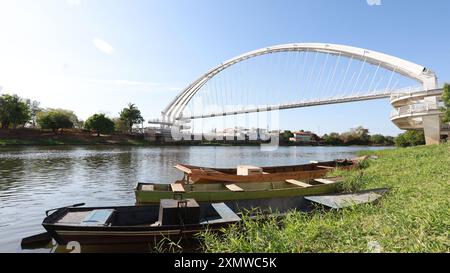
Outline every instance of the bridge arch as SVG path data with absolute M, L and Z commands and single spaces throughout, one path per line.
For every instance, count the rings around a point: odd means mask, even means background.
M 236 64 L 255 57 L 268 54 L 280 52 L 299 51 L 315 52 L 343 56 L 379 66 L 391 71 L 402 75 L 418 82 L 423 86 L 424 90 L 437 89 L 437 77 L 433 71 L 425 67 L 393 56 L 382 53 L 361 48 L 335 44 L 315 43 L 301 43 L 297 44 L 293 43 L 264 48 L 248 52 L 224 62 L 210 70 L 193 82 L 175 97 L 162 113 L 164 118 L 169 121 L 173 121 L 180 118 L 185 107 L 197 92 L 209 81 L 217 75 L 228 68 Z

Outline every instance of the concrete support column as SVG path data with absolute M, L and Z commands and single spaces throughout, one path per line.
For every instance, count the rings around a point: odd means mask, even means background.
M 435 115 L 431 116 L 427 116 L 423 117 L 423 124 L 425 136 L 426 144 L 427 145 L 439 144 L 440 142 L 441 130 L 441 119 L 439 115 Z
M 423 122 L 426 144 L 429 145 L 438 144 L 440 143 L 441 131 L 441 117 L 438 115 L 433 115 L 431 116 L 425 116 L 422 118 Z M 439 102 L 438 97 L 425 97 L 424 101 L 428 106 L 429 109 L 432 110 L 438 109 L 439 105 Z

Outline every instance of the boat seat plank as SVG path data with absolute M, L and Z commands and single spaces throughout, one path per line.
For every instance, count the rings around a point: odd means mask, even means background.
M 107 225 L 112 216 L 114 212 L 114 209 L 98 209 L 90 212 L 84 219 L 81 223 L 81 225 L 86 226 L 103 226 Z
M 331 180 L 325 179 L 314 179 L 314 181 L 324 184 L 332 184 L 336 182 Z
M 79 211 L 75 212 L 69 212 L 56 222 L 57 224 L 70 225 L 78 225 L 89 215 L 90 211 Z
M 227 183 L 226 188 L 234 192 L 243 192 L 244 190 L 240 187 L 234 184 L 228 184 Z
M 171 187 L 172 192 L 177 193 L 184 193 L 185 191 L 185 190 L 182 184 L 176 183 L 170 185 Z
M 154 185 L 142 185 L 141 188 L 142 191 L 154 191 Z
M 177 169 L 187 174 L 191 174 L 192 172 L 192 170 L 190 168 L 180 164 L 178 164 L 174 167 Z
M 296 180 L 291 179 L 287 179 L 289 180 L 286 180 L 286 182 L 297 186 L 307 188 L 307 187 L 311 187 L 312 185 Z
M 213 223 L 226 222 L 234 222 L 242 220 L 239 216 L 224 203 L 214 203 L 212 204 L 211 204 L 221 218 L 222 219 L 208 221 L 209 224 Z
M 317 168 L 328 169 L 334 169 L 334 167 L 328 166 L 324 166 L 318 165 Z

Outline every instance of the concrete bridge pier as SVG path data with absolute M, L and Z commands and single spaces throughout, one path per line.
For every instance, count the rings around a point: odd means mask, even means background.
M 442 124 L 441 123 L 441 119 L 440 115 L 430 115 L 428 116 L 424 116 L 422 117 L 425 139 L 427 145 L 439 144 L 440 142 Z M 436 95 L 432 97 L 428 97 L 424 98 L 424 102 L 428 105 L 429 109 L 439 109 L 439 99 Z

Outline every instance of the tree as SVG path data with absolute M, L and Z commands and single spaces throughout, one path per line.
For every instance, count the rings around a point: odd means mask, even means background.
M 386 140 L 385 136 L 384 136 L 380 134 L 374 134 L 376 135 L 371 135 L 370 138 L 370 143 L 376 145 L 384 145 L 386 144 Z
M 449 84 L 445 84 L 444 86 L 444 90 L 442 98 L 444 103 L 444 107 L 443 108 L 444 114 L 443 121 L 446 122 L 450 122 L 450 86 Z
M 144 120 L 139 109 L 134 105 L 136 104 L 128 103 L 128 108 L 124 108 L 120 113 L 120 119 L 128 125 L 129 132 L 132 133 L 132 129 L 134 124 L 139 124 L 143 122 L 144 122 Z
M 88 118 L 85 123 L 85 129 L 89 130 L 93 130 L 97 132 L 97 136 L 100 136 L 100 134 L 108 134 L 114 132 L 115 128 L 114 122 L 103 114 L 94 114 L 94 115 Z
M 395 144 L 395 138 L 391 136 L 385 136 L 385 144 L 383 145 L 390 146 L 391 146 Z
M 347 145 L 365 145 L 369 144 L 370 139 L 369 130 L 360 126 L 356 128 L 351 129 L 349 132 L 342 133 L 340 137 L 343 143 Z
M 0 97 L 0 119 L 1 127 L 5 129 L 10 127 L 12 125 L 13 129 L 16 129 L 18 125 L 25 125 L 29 121 L 31 117 L 30 110 L 28 106 L 25 101 L 16 95 L 11 95 L 5 94 Z
M 416 146 L 425 144 L 425 139 L 424 132 L 422 131 L 418 131 L 411 130 L 399 135 L 396 139 L 395 137 L 395 142 L 396 146 L 401 147 Z
M 26 99 L 26 105 L 27 103 L 29 110 L 30 108 L 30 120 L 32 127 L 36 127 L 36 122 L 37 114 L 43 110 L 39 107 L 40 103 L 41 102 L 36 101 L 33 101 L 29 99 Z
M 339 145 L 343 144 L 343 143 L 339 134 L 334 132 L 329 134 L 325 134 L 322 138 L 328 146 L 329 145 Z
M 39 112 L 37 116 L 37 122 L 39 126 L 43 129 L 52 129 L 56 135 L 59 129 L 66 129 L 73 128 L 74 124 L 73 119 L 78 120 L 75 114 L 71 111 L 66 110 L 62 109 L 47 109 L 47 110 Z
M 289 142 L 290 138 L 294 137 L 294 135 L 290 130 L 286 130 L 280 134 L 280 138 L 282 142 Z
M 129 130 L 127 123 L 122 120 L 119 118 L 113 118 L 113 121 L 115 126 L 115 130 L 119 131 L 120 132 L 125 132 Z

